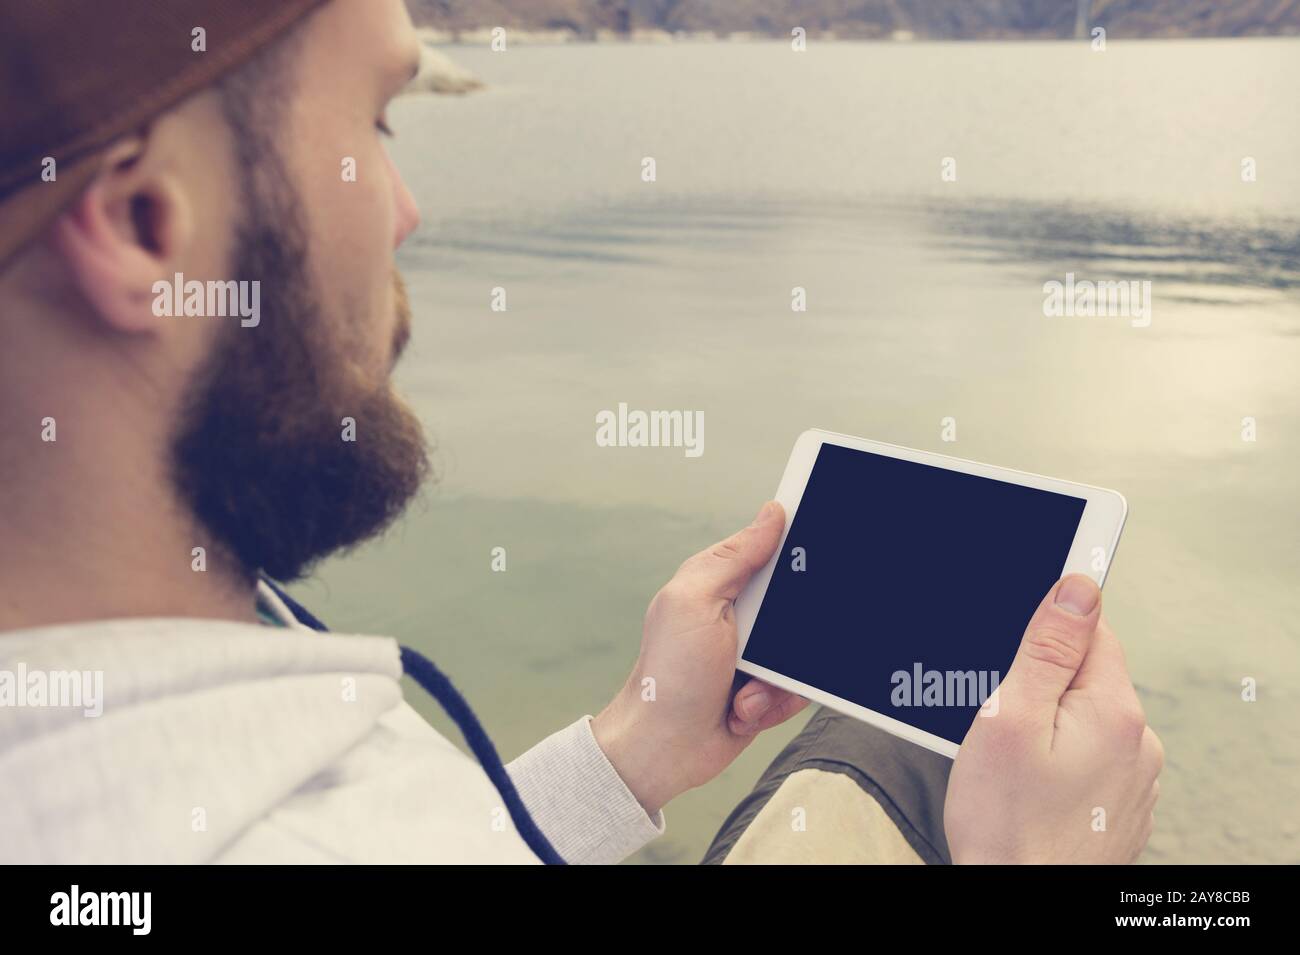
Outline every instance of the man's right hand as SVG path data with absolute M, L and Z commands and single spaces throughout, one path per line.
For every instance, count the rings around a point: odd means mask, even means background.
M 1148 727 L 1117 638 L 1101 617 L 1101 593 L 1092 579 L 1078 574 L 1066 577 L 1049 591 L 1027 628 L 1013 664 L 996 692 L 996 712 L 977 716 L 958 753 L 950 777 L 945 806 L 945 829 L 954 863 L 1128 863 L 1134 861 L 1150 838 L 1164 750 L 1156 734 Z

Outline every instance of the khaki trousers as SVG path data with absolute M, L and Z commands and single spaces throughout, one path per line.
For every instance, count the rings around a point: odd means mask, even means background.
M 703 864 L 939 864 L 951 862 L 943 829 L 943 806 L 951 760 L 824 707 L 815 712 L 802 732 L 781 752 L 725 821 L 702 860 Z

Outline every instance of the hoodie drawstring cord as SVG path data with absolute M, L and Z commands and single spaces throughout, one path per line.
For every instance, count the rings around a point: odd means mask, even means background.
M 493 744 L 464 697 L 432 661 L 406 646 L 400 646 L 402 670 L 435 699 L 454 721 L 475 756 L 502 798 L 518 833 L 543 863 L 550 865 L 566 864 L 537 825 L 524 805 Z M 328 633 L 328 628 L 317 618 L 270 580 L 262 578 L 300 623 L 314 630 Z

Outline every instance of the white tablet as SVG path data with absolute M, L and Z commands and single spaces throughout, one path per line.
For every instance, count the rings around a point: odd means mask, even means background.
M 808 430 L 798 437 L 776 496 L 788 515 L 781 546 L 735 602 L 739 636 L 738 669 L 952 758 L 975 718 L 1009 668 L 1030 618 L 1049 589 L 1062 575 L 1079 572 L 1103 583 L 1127 514 L 1126 500 L 1115 491 L 819 430 Z M 993 713 L 996 696 L 983 711 Z

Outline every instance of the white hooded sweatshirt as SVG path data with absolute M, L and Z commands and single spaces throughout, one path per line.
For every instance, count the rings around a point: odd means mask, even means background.
M 401 697 L 399 647 L 392 638 L 318 633 L 300 625 L 264 583 L 258 596 L 283 627 L 192 619 L 122 619 L 0 633 L 0 863 L 537 863 L 537 859 L 518 834 L 498 792 L 480 766 L 423 720 Z M 515 759 L 505 767 L 538 826 L 569 863 L 614 863 L 665 831 L 662 810 L 650 818 L 604 755 L 585 715 Z

